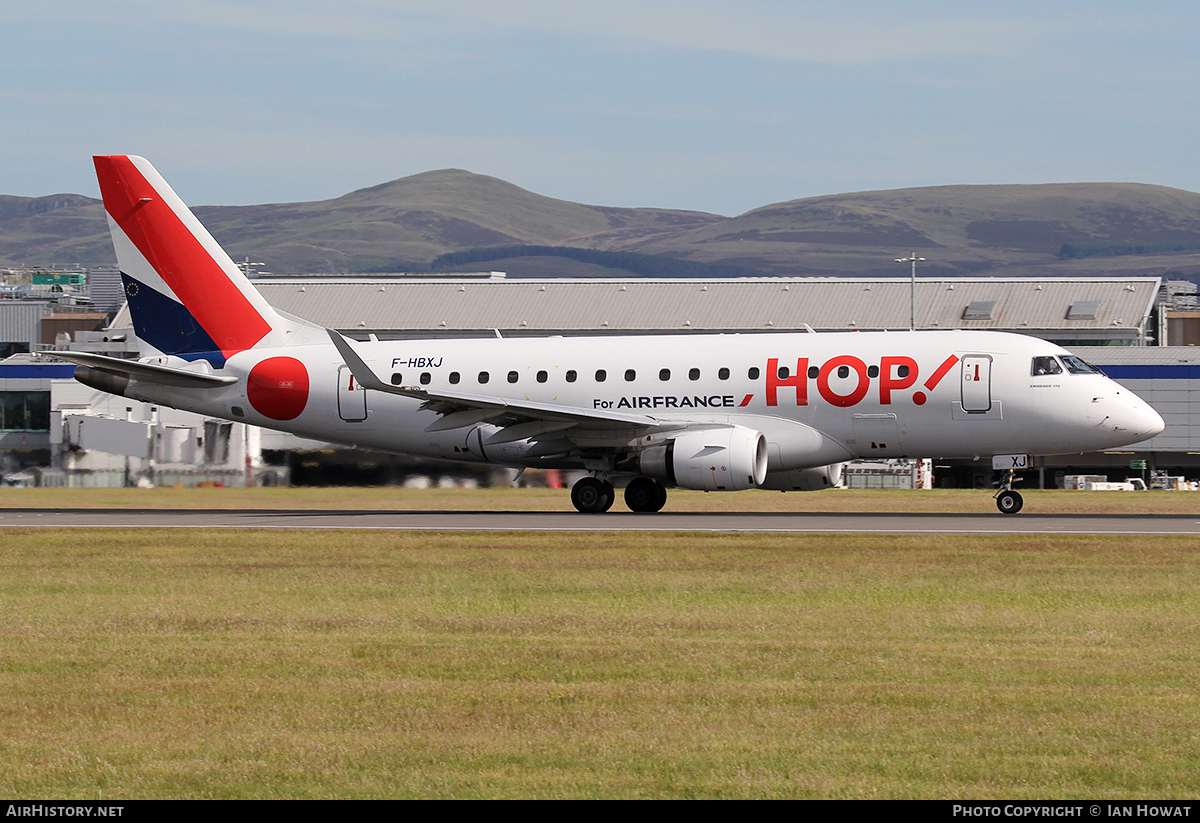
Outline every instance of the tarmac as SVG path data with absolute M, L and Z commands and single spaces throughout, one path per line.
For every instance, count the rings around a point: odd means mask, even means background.
M 555 531 L 562 532 L 623 531 L 898 534 L 1200 535 L 1200 515 L 1078 514 L 920 513 L 769 513 L 755 512 L 634 514 L 622 511 L 588 515 L 571 511 L 555 512 L 299 510 L 163 509 L 129 510 L 87 508 L 38 509 L 0 508 L 0 527 L 117 528 L 203 528 L 316 530 L 353 529 L 441 531 Z

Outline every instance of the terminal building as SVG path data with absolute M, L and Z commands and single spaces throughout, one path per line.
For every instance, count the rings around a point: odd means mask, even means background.
M 914 287 L 908 278 L 584 279 L 507 279 L 500 272 L 443 276 L 315 277 L 263 277 L 254 281 L 269 303 L 281 310 L 353 336 L 385 339 L 500 335 L 749 334 L 769 332 L 829 332 L 979 329 L 1029 334 L 1071 349 L 1150 402 L 1168 423 L 1165 433 L 1126 452 L 1047 457 L 1025 487 L 1059 485 L 1065 473 L 1105 474 L 1121 480 L 1140 464 L 1177 475 L 1200 476 L 1200 359 L 1192 345 L 1200 336 L 1195 285 L 1152 278 L 993 278 L 918 279 Z M 462 467 L 417 467 L 404 457 L 343 449 L 237 424 L 156 408 L 97 392 L 72 380 L 73 367 L 18 358 L 0 363 L 4 416 L 0 423 L 0 471 L 46 484 L 213 483 L 316 482 L 327 481 L 398 482 L 413 474 L 465 471 Z M 125 307 L 103 324 L 88 309 L 86 300 L 19 313 L 23 300 L 0 301 L 0 330 L 24 352 L 66 347 L 126 357 L 136 357 L 137 342 Z M 938 464 L 934 473 L 939 485 L 987 487 L 993 482 L 990 465 Z

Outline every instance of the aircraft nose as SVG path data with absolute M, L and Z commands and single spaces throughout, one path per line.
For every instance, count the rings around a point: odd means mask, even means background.
M 1123 429 L 1137 438 L 1137 443 L 1161 434 L 1165 429 L 1165 424 L 1159 413 L 1141 398 L 1131 393 L 1121 392 L 1117 398 L 1119 402 L 1114 417 L 1118 429 Z
M 1165 430 L 1165 423 L 1162 417 L 1152 408 L 1143 402 L 1139 402 L 1134 405 L 1134 426 L 1136 433 L 1146 439 L 1159 435 Z

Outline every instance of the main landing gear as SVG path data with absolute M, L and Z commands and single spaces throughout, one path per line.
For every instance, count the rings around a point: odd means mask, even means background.
M 999 511 L 1003 514 L 1016 514 L 1023 508 L 1023 499 L 1019 492 L 1012 489 L 1013 479 L 1016 471 L 1010 469 L 1007 473 L 1007 480 L 1003 482 L 999 491 L 994 497 Z
M 608 511 L 615 501 L 615 491 L 613 485 L 606 480 L 589 476 L 578 480 L 572 488 L 571 499 L 576 509 L 583 513 L 600 513 Z M 660 511 L 665 504 L 667 496 L 666 488 L 658 481 L 645 477 L 638 477 L 630 482 L 624 492 L 625 503 L 631 511 L 644 513 Z
M 667 490 L 662 484 L 655 480 L 645 477 L 638 477 L 629 483 L 626 488 L 624 494 L 625 503 L 632 512 L 643 513 L 659 512 L 665 504 L 667 497 Z
M 572 503 L 579 512 L 586 513 L 600 513 L 608 511 L 615 501 L 615 490 L 610 482 L 591 476 L 583 478 L 576 482 L 572 488 L 571 497 Z

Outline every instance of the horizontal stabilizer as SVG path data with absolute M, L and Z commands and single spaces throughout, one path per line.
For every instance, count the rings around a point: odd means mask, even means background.
M 217 388 L 238 382 L 236 377 L 216 375 L 183 369 L 143 363 L 95 354 L 79 352 L 54 352 L 41 355 L 45 357 L 51 357 L 112 374 L 135 378 L 143 382 L 152 383 L 181 388 Z

